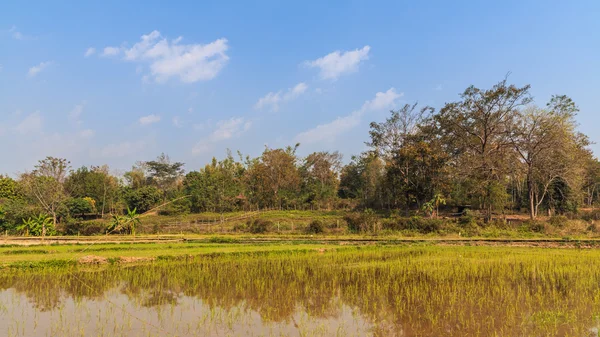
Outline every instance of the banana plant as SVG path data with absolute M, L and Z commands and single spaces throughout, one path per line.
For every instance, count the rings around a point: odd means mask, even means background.
M 26 220 L 24 218 L 22 224 L 16 228 L 18 231 L 23 233 L 27 236 L 29 235 L 46 237 L 44 236 L 49 235 L 53 235 L 55 231 L 52 224 L 52 219 L 48 216 L 44 214 L 40 214 L 32 218 L 31 217 Z

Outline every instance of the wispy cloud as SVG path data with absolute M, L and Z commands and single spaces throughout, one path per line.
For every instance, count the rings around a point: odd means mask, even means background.
M 385 92 L 380 92 L 376 93 L 375 98 L 364 103 L 360 109 L 354 111 L 347 116 L 339 117 L 333 121 L 328 123 L 319 125 L 313 128 L 298 134 L 295 138 L 295 142 L 299 142 L 302 144 L 310 144 L 322 142 L 332 142 L 340 135 L 350 130 L 360 124 L 362 116 L 368 112 L 381 110 L 387 108 L 393 107 L 398 99 L 403 96 L 403 93 L 398 93 L 395 88 L 391 88 Z
M 231 118 L 227 120 L 222 120 L 217 122 L 215 130 L 207 137 L 196 144 L 192 150 L 192 154 L 197 155 L 211 151 L 215 143 L 216 143 L 238 137 L 251 128 L 252 124 L 250 121 L 246 121 L 242 116 L 237 118 Z
M 178 128 L 182 128 L 183 126 L 183 124 L 179 116 L 174 116 L 172 120 L 173 125 Z
M 170 40 L 162 36 L 159 31 L 154 31 L 141 37 L 140 41 L 129 48 L 105 47 L 103 56 L 114 56 L 123 53 L 123 59 L 127 61 L 148 63 L 150 75 L 156 82 L 163 82 L 174 77 L 185 83 L 191 83 L 213 79 L 223 68 L 227 63 L 229 59 L 226 53 L 228 49 L 228 41 L 224 38 L 216 40 L 207 44 L 182 44 L 182 37 Z M 147 75 L 143 75 L 148 79 Z
M 259 99 L 255 105 L 255 109 L 269 108 L 273 111 L 278 111 L 281 103 L 293 100 L 305 93 L 308 87 L 303 81 L 292 88 L 287 89 L 285 92 L 281 90 L 277 92 L 270 92 L 264 96 Z
M 79 126 L 82 124 L 81 115 L 83 111 L 84 107 L 84 104 L 78 104 L 69 112 L 68 117 L 71 122 L 77 126 Z
M 157 115 L 153 114 L 145 116 L 139 118 L 139 123 L 142 125 L 147 125 L 159 122 L 161 119 L 161 117 Z
M 100 155 L 103 157 L 115 158 L 128 156 L 133 155 L 143 150 L 147 145 L 146 141 L 142 141 L 132 142 L 127 141 L 119 143 L 115 143 L 107 145 L 100 150 Z
M 96 53 L 96 49 L 93 47 L 88 48 L 85 52 L 84 55 L 86 57 L 87 57 L 91 56 Z
M 18 133 L 24 135 L 35 133 L 39 133 L 42 129 L 42 125 L 43 121 L 42 117 L 39 111 L 30 114 L 24 118 L 21 122 L 16 125 L 15 130 Z
M 306 61 L 305 65 L 312 68 L 320 68 L 320 77 L 323 79 L 327 79 L 334 80 L 338 79 L 341 75 L 358 71 L 360 63 L 369 58 L 370 46 L 366 45 L 362 49 L 358 49 L 351 51 L 335 51 L 321 58 L 311 61 Z
M 102 56 L 106 57 L 110 56 L 114 56 L 119 54 L 121 50 L 117 47 L 108 46 L 103 49 Z
M 34 77 L 36 76 L 42 71 L 52 64 L 52 61 L 45 61 L 47 62 L 42 62 L 39 64 L 28 69 L 28 76 L 30 77 Z

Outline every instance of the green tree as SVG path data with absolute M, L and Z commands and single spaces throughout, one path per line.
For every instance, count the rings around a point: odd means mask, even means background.
M 336 196 L 339 185 L 339 172 L 341 168 L 341 162 L 342 156 L 337 152 L 316 152 L 307 156 L 304 160 L 302 165 L 299 170 L 301 179 L 301 189 L 303 196 L 303 201 L 313 205 L 331 207 Z
M 511 128 L 520 108 L 532 102 L 529 92 L 530 86 L 517 87 L 513 85 L 509 85 L 505 79 L 488 90 L 484 90 L 471 86 L 464 91 L 459 101 L 446 104 L 434 118 L 443 141 L 447 152 L 453 156 L 454 177 L 457 183 L 469 188 L 467 194 L 478 200 L 482 208 L 487 210 L 487 219 L 491 218 L 491 211 L 493 207 L 491 193 L 493 185 L 504 185 L 511 164 L 515 160 L 512 142 L 509 136 Z
M 108 166 L 102 166 L 98 167 L 92 166 L 91 168 L 83 167 L 71 172 L 65 181 L 65 188 L 69 195 L 75 198 L 80 198 L 91 197 L 95 202 L 95 209 L 100 212 L 101 216 L 112 209 L 118 198 L 119 183 L 117 179 L 109 174 L 109 170 Z
M 53 226 L 57 226 L 59 211 L 65 201 L 68 197 L 64 184 L 69 167 L 69 162 L 65 159 L 48 157 L 43 160 L 40 160 L 32 172 L 22 174 L 20 181 L 23 188 L 23 192 L 30 201 L 38 204 L 46 212 L 52 217 Z
M 146 161 L 143 166 L 148 173 L 148 176 L 151 182 L 157 186 L 163 193 L 163 199 L 167 200 L 167 192 L 175 188 L 177 183 L 183 175 L 184 171 L 183 167 L 185 163 L 177 162 L 172 163 L 168 155 L 162 154 L 158 156 L 156 160 L 152 161 Z

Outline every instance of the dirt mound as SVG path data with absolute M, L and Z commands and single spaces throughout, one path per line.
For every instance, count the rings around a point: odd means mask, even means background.
M 108 262 L 108 259 L 104 257 L 92 255 L 88 255 L 82 257 L 78 259 L 78 263 L 83 264 L 104 264 Z

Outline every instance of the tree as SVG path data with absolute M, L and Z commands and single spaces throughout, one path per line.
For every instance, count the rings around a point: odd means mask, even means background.
M 433 108 L 426 106 L 416 111 L 418 103 L 411 105 L 406 103 L 401 109 L 389 111 L 391 115 L 385 122 L 379 123 L 374 122 L 370 123 L 370 129 L 369 134 L 372 141 L 365 143 L 370 147 L 382 158 L 388 161 L 403 147 L 409 142 L 409 138 L 419 131 L 419 126 L 429 114 L 433 113 Z
M 169 156 L 163 153 L 158 156 L 156 160 L 144 162 L 144 166 L 152 183 L 154 183 L 163 193 L 164 201 L 167 197 L 167 191 L 175 187 L 176 182 L 183 176 L 184 171 L 183 167 L 185 163 L 177 162 L 171 163 Z
M 69 162 L 65 159 L 51 157 L 47 157 L 46 159 L 40 160 L 31 173 L 22 174 L 20 182 L 22 183 L 24 193 L 33 201 L 39 204 L 41 208 L 51 215 L 53 224 L 55 227 L 58 221 L 58 213 L 60 208 L 68 197 L 64 187 L 64 183 L 69 167 Z M 45 231 L 41 236 L 45 236 Z
M 295 153 L 299 144 L 294 147 L 288 147 L 284 149 L 272 149 L 266 148 L 260 158 L 248 162 L 248 169 L 245 179 L 250 191 L 252 191 L 251 196 L 256 203 L 263 206 L 275 206 L 281 208 L 284 204 L 289 205 L 294 203 L 296 195 L 299 189 L 300 179 L 296 163 L 297 159 Z
M 583 138 L 575 131 L 576 125 L 574 118 L 578 109 L 567 96 L 554 96 L 545 110 L 532 106 L 520 112 L 511 133 L 513 144 L 525 168 L 529 215 L 531 219 L 535 219 L 539 213 L 539 209 L 553 184 L 559 180 L 568 185 L 570 181 L 574 185 L 581 172 L 582 165 L 578 163 L 581 155 L 587 145 L 587 140 Z
M 123 198 L 126 203 L 128 208 L 135 209 L 142 213 L 146 212 L 151 209 L 159 203 L 162 199 L 163 194 L 157 187 L 151 186 L 146 186 L 138 189 L 132 189 L 128 188 L 124 190 L 123 194 Z
M 88 197 L 93 199 L 95 204 L 95 208 L 103 217 L 105 212 L 110 210 L 114 204 L 118 196 L 117 194 L 119 186 L 117 179 L 109 174 L 109 169 L 107 165 L 98 167 L 94 166 L 89 168 L 83 167 L 71 172 L 65 181 L 65 188 L 72 197 L 77 198 L 84 198 Z
M 303 164 L 300 168 L 300 175 L 302 183 L 302 192 L 304 201 L 313 204 L 329 204 L 331 207 L 331 201 L 336 195 L 338 189 L 339 181 L 338 177 L 341 166 L 342 155 L 337 152 L 316 152 L 309 155 L 305 158 Z
M 358 156 L 354 156 L 351 162 L 342 169 L 340 180 L 340 188 L 338 193 L 341 197 L 346 198 L 358 199 L 363 207 L 368 208 L 383 208 L 385 202 L 384 194 L 385 164 L 375 152 L 367 152 Z
M 245 170 L 244 164 L 236 161 L 229 152 L 227 157 L 220 161 L 215 158 L 202 169 L 188 173 L 183 180 L 183 185 L 184 193 L 190 196 L 193 211 L 231 211 L 243 206 L 244 192 L 244 188 L 242 180 Z
M 506 79 L 487 90 L 482 90 L 473 86 L 466 89 L 459 101 L 446 104 L 435 117 L 435 121 L 439 127 L 439 131 L 448 153 L 452 155 L 457 183 L 470 187 L 467 193 L 477 199 L 482 208 L 487 210 L 486 220 L 491 217 L 492 203 L 492 193 L 495 189 L 494 185 L 504 185 L 510 164 L 514 162 L 512 141 L 509 136 L 510 129 L 518 112 L 519 108 L 529 104 L 532 100 L 529 94 L 530 86 L 517 87 L 513 85 L 508 85 Z
M 18 186 L 17 182 L 13 179 L 7 176 L 1 175 L 0 173 L 0 199 L 13 199 L 17 197 L 18 191 Z
M 78 198 L 71 198 L 65 201 L 65 205 L 71 215 L 84 217 L 83 216 L 86 214 L 92 213 L 96 210 L 92 202 L 90 202 L 94 199 Z

